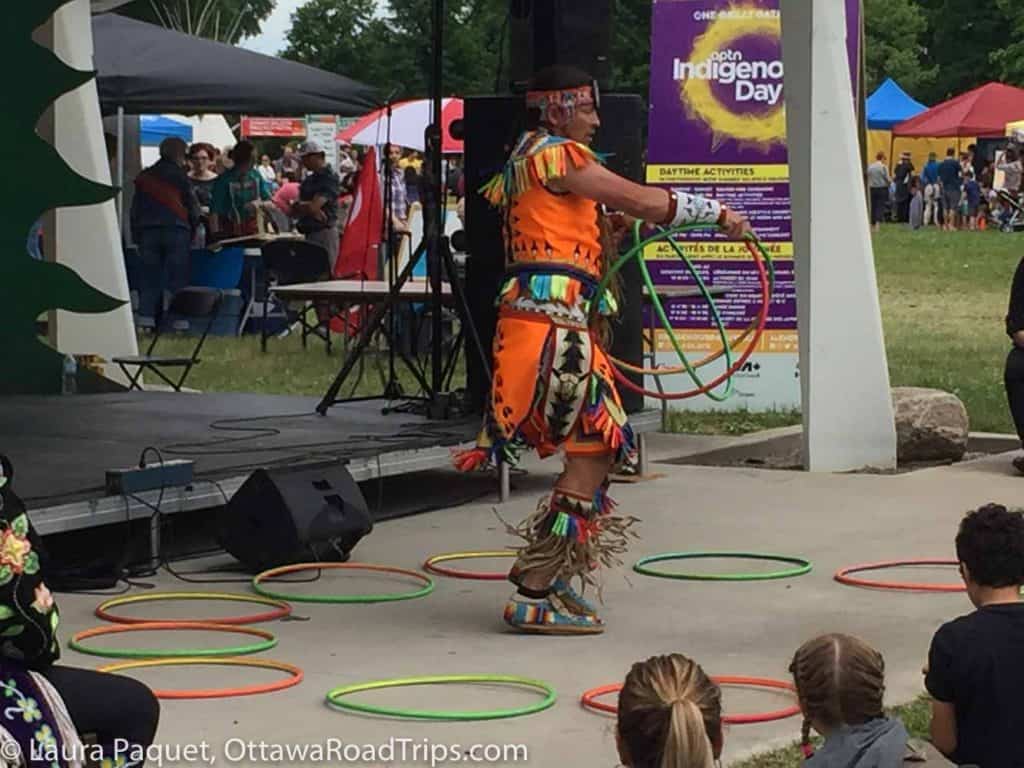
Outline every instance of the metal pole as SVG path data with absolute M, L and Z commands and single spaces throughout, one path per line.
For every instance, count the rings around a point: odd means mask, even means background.
M 442 132 L 443 52 L 445 9 L 445 0 L 435 0 L 433 26 L 433 72 L 431 82 L 431 93 L 433 104 L 433 124 L 428 130 L 428 144 L 430 172 L 428 179 L 431 187 L 426 197 L 434 206 L 425 210 L 425 220 L 428 236 L 428 262 L 432 296 L 431 397 L 439 407 L 431 416 L 442 417 L 444 407 L 440 402 L 443 386 L 443 369 L 442 336 L 443 332 L 442 301 L 442 253 L 446 202 L 442 174 Z
M 117 110 L 117 180 L 118 194 L 117 199 L 119 227 L 123 245 L 127 240 L 124 213 L 124 195 L 123 191 L 125 176 L 125 142 L 124 138 L 125 120 L 124 106 L 119 106 Z

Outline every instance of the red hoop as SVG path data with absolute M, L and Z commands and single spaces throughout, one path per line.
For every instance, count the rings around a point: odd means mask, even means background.
M 761 713 L 726 715 L 721 719 L 724 724 L 735 725 L 765 723 L 789 718 L 800 714 L 800 708 L 798 704 L 787 708 Z M 765 678 L 742 676 L 715 676 L 710 679 L 718 685 L 726 685 L 754 687 L 788 691 L 795 694 L 796 690 L 793 684 L 786 681 Z M 581 706 L 593 710 L 617 715 L 617 707 L 595 700 L 600 697 L 620 692 L 622 688 L 621 682 L 595 688 L 585 692 L 581 698 Z
M 958 562 L 954 560 L 942 559 L 907 559 L 855 565 L 839 569 L 834 576 L 835 580 L 844 585 L 873 589 L 921 592 L 959 593 L 966 592 L 966 587 L 962 584 L 940 584 L 930 583 L 882 581 L 853 577 L 848 574 L 905 566 L 959 566 Z

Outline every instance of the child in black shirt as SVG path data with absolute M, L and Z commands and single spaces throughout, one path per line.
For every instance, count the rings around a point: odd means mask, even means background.
M 934 745 L 959 765 L 970 764 L 985 768 L 1021 768 L 1024 764 L 1024 706 L 1020 706 L 1024 682 L 1024 606 L 1020 599 L 1020 588 L 1024 580 L 1024 515 L 991 503 L 964 517 L 956 539 L 957 556 L 969 597 L 977 610 L 942 626 L 931 641 L 925 686 L 932 697 L 931 735 Z

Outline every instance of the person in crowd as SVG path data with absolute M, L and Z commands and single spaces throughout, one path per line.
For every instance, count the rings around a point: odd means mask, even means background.
M 974 172 L 974 166 L 973 153 L 969 151 L 964 151 L 960 153 L 959 157 L 961 168 L 962 178 L 966 178 L 968 172 Z
M 214 159 L 214 171 L 218 176 L 223 175 L 226 171 L 231 169 L 233 165 L 231 158 L 233 147 L 226 146 L 222 149 L 216 150 L 216 155 Z
M 187 285 L 189 277 L 189 257 L 192 240 L 200 221 L 200 207 L 186 172 L 188 145 L 178 137 L 164 139 L 159 148 L 160 158 L 157 163 L 141 172 L 135 181 L 135 192 L 130 213 L 132 236 L 138 248 L 144 276 L 140 292 L 139 315 L 152 318 L 156 329 L 160 329 L 168 297 Z
M 203 213 L 208 214 L 211 206 L 213 186 L 217 178 L 217 174 L 213 171 L 215 154 L 215 150 L 209 143 L 195 143 L 190 147 L 188 156 L 190 167 L 188 177 Z
M 339 144 L 338 153 L 338 166 L 336 172 L 342 180 L 347 175 L 356 173 L 358 170 L 358 163 L 352 145 L 346 141 Z
M 920 179 L 915 177 L 912 181 L 911 186 L 911 200 L 909 208 L 909 225 L 912 230 L 918 230 L 924 226 L 924 197 L 921 188 Z
M 975 611 L 942 625 L 932 640 L 925 672 L 925 685 L 932 699 L 931 738 L 936 747 L 959 766 L 975 765 L 981 768 L 999 768 L 1024 765 L 1024 709 L 1020 705 L 1020 692 L 1024 686 L 1024 659 L 1019 651 L 1024 643 L 1024 605 L 1019 597 L 1024 578 L 1024 515 L 997 504 L 988 504 L 964 516 L 954 543 L 961 574 Z
M 962 172 L 960 164 L 956 159 L 956 152 L 955 148 L 948 148 L 945 160 L 939 165 L 939 175 L 944 215 L 943 230 L 948 231 L 956 231 L 956 218 L 960 203 L 962 191 Z
M 915 169 L 909 152 L 902 152 L 900 161 L 894 169 L 893 178 L 895 185 L 896 221 L 900 223 L 909 223 L 909 211 L 911 195 L 910 188 Z
M 889 190 L 891 182 L 888 168 L 886 164 L 886 156 L 884 152 L 878 152 L 874 163 L 868 166 L 866 175 L 870 192 L 871 214 L 871 220 L 875 233 L 879 232 L 881 224 L 885 217 L 885 212 L 889 197 Z
M 1012 281 L 1008 309 L 1005 320 L 1005 329 L 1011 341 L 1011 348 L 1006 361 L 1004 375 L 1004 383 L 1010 411 L 1018 435 L 1024 448 L 1024 258 L 1018 264 Z M 1019 456 L 1013 460 L 1013 465 L 1019 473 L 1024 474 L 1024 456 Z
M 965 177 L 964 188 L 964 199 L 966 207 L 966 220 L 968 229 L 975 232 L 978 228 L 978 221 L 979 211 L 982 199 L 982 194 L 981 185 L 975 180 L 973 169 L 969 169 Z
M 272 200 L 274 207 L 271 211 L 271 215 L 278 232 L 289 232 L 293 230 L 294 210 L 294 204 L 299 201 L 300 185 L 294 173 L 285 173 L 283 183 L 274 195 Z
M 278 185 L 278 175 L 272 163 L 269 155 L 263 154 L 260 160 L 260 164 L 257 169 L 260 175 L 271 191 L 271 193 L 276 192 Z
M 27 515 L 25 506 L 14 490 L 15 470 L 8 457 L 0 455 L 0 525 L 4 532 L 4 567 L 13 574 L 0 588 L 0 637 L 0 674 L 4 682 L 6 715 L 2 725 L 11 740 L 5 739 L 0 756 L 6 762 L 12 754 L 10 744 L 17 743 L 24 761 L 9 763 L 30 766 L 52 765 L 38 757 L 48 744 L 56 748 L 80 742 L 82 736 L 89 735 L 110 761 L 137 752 L 143 754 L 154 741 L 161 709 L 155 696 L 144 684 L 127 677 L 57 664 L 61 646 L 57 634 L 60 612 L 46 581 L 50 566 L 40 538 Z M 65 766 L 63 759 L 51 764 Z
M 805 768 L 894 768 L 905 765 L 949 765 L 928 746 L 912 742 L 903 723 L 886 715 L 883 704 L 885 687 L 883 656 L 860 638 L 842 634 L 825 634 L 804 643 L 795 653 L 790 666 L 803 718 L 801 746 L 806 757 Z M 811 740 L 812 729 L 824 738 L 824 744 L 815 753 Z
M 356 191 L 356 186 L 358 179 L 358 172 L 346 173 L 341 179 L 340 192 L 338 204 L 338 227 L 340 236 L 344 235 L 345 230 L 354 204 Z
M 292 174 L 296 180 L 301 179 L 302 171 L 302 167 L 301 160 L 295 152 L 295 146 L 289 143 L 284 146 L 282 155 L 274 164 L 278 184 L 283 184 L 288 173 Z
M 409 222 L 409 203 L 404 171 L 400 164 L 402 160 L 402 149 L 396 145 L 390 145 L 388 151 L 390 170 L 390 177 L 383 182 L 390 187 L 390 210 L 384 212 L 390 216 L 395 235 L 394 241 L 391 245 L 392 252 L 397 253 L 403 237 L 411 234 Z
M 1023 166 L 1018 152 L 1015 148 L 1011 148 L 1006 151 L 1003 161 L 997 165 L 997 170 L 1001 171 L 1005 174 L 1004 179 L 1004 190 L 1016 199 L 1020 199 L 1020 194 L 1022 179 L 1024 175 L 1024 164 Z
M 270 188 L 253 165 L 254 147 L 249 141 L 241 141 L 231 152 L 231 167 L 218 177 L 213 189 L 210 222 L 213 235 L 218 238 L 234 238 L 254 235 L 259 232 L 260 213 L 271 198 Z
M 936 154 L 931 152 L 921 174 L 921 181 L 923 185 L 924 200 L 925 204 L 924 221 L 925 226 L 941 224 L 938 212 L 939 206 L 940 191 L 938 171 L 939 167 Z
M 723 750 L 722 706 L 720 689 L 696 662 L 680 654 L 654 657 L 634 664 L 627 676 L 619 696 L 616 738 L 620 763 L 627 768 L 714 768 Z
M 340 179 L 327 162 L 325 150 L 316 142 L 308 141 L 299 146 L 299 154 L 307 174 L 300 186 L 299 200 L 292 206 L 297 230 L 306 236 L 307 241 L 321 245 L 326 250 L 331 271 L 333 273 L 339 250 L 338 209 L 338 200 L 340 193 Z

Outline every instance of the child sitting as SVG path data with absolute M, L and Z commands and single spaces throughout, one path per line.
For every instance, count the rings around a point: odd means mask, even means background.
M 1024 605 L 1020 601 L 1020 589 L 1024 579 L 1024 515 L 991 503 L 967 515 L 961 523 L 956 540 L 957 557 L 970 600 L 978 610 L 941 626 L 931 642 L 925 685 L 933 699 L 931 733 L 934 745 L 958 764 L 974 764 L 983 768 L 1024 765 L 1024 708 L 1019 703 L 1024 684 Z
M 627 768 L 713 768 L 722 751 L 723 743 L 720 690 L 707 676 L 698 664 L 682 655 L 674 654 L 652 658 L 634 664 L 627 677 L 619 697 L 617 730 L 616 734 L 621 764 Z
M 940 764 L 931 760 L 923 746 L 911 745 L 905 728 L 900 720 L 886 716 L 883 708 L 884 684 L 884 662 L 880 653 L 858 638 L 841 634 L 828 634 L 809 641 L 798 649 L 790 666 L 804 719 L 802 737 L 806 768 L 901 768 L 905 761 L 930 765 Z M 824 746 L 816 753 L 812 752 L 810 736 L 812 728 L 824 737 Z

